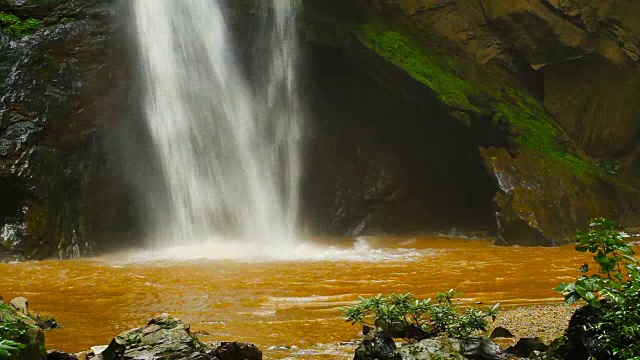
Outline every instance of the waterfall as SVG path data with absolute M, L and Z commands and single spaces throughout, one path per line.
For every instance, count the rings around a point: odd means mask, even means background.
M 286 247 L 295 241 L 299 199 L 301 123 L 296 85 L 297 46 L 295 26 L 296 11 L 295 0 L 264 0 L 260 38 L 256 41 L 264 50 L 252 54 L 253 64 L 261 75 L 258 80 L 249 80 L 225 20 L 225 11 L 219 0 L 132 0 L 136 39 L 139 54 L 142 83 L 141 98 L 145 121 L 153 146 L 152 150 L 161 170 L 160 179 L 164 194 L 148 193 L 147 198 L 166 197 L 161 207 L 151 201 L 149 207 L 154 219 L 154 242 L 166 245 L 191 245 L 207 239 L 225 237 L 266 244 L 269 248 Z

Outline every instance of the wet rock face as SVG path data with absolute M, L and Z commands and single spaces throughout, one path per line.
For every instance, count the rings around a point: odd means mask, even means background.
M 117 94 L 118 65 L 110 41 L 118 26 L 115 16 L 114 1 L 108 0 L 76 1 L 72 0 L 50 2 L 1 0 L 0 11 L 21 17 L 38 19 L 43 23 L 34 34 L 20 37 L 4 34 L 0 36 L 0 175 L 0 250 L 4 258 L 40 258 L 49 256 L 72 257 L 90 253 L 100 242 L 98 234 L 103 226 L 94 216 L 109 204 L 97 200 L 119 197 L 103 184 L 118 181 L 109 177 L 109 160 L 102 147 L 104 135 L 102 128 L 116 117 L 112 112 Z
M 498 188 L 494 198 L 496 222 L 501 243 L 515 245 L 555 245 L 569 242 L 575 229 L 583 228 L 592 216 L 606 216 L 629 226 L 638 221 L 637 175 L 640 171 L 638 145 L 640 125 L 636 120 L 640 111 L 638 92 L 640 77 L 636 48 L 638 43 L 640 4 L 621 1 L 466 1 L 361 0 L 352 3 L 361 11 L 338 17 L 319 3 L 314 4 L 313 10 L 323 13 L 325 17 L 308 15 L 310 38 L 332 46 L 350 49 L 352 54 L 358 53 L 353 41 L 338 41 L 351 35 L 364 45 L 435 92 L 442 103 L 452 109 L 474 109 L 466 121 L 470 123 L 491 123 L 494 128 L 506 127 L 506 146 L 499 141 L 477 146 L 502 148 L 495 154 L 483 153 L 485 168 Z M 385 84 L 388 92 L 406 99 L 408 87 L 370 61 L 359 61 L 371 77 Z M 610 160 L 619 176 L 608 174 L 595 166 Z M 439 132 L 441 136 L 462 145 L 462 139 Z M 426 93 L 413 92 L 413 98 L 428 99 Z M 527 94 L 505 99 L 504 92 Z M 503 90 L 484 92 L 497 83 Z M 515 106 L 525 111 L 506 113 Z M 453 70 L 446 64 L 457 63 Z M 434 186 L 425 181 L 425 189 Z
M 625 154 L 636 144 L 640 128 L 637 118 L 640 108 L 640 32 L 640 6 L 637 2 L 588 0 L 551 1 L 489 0 L 475 2 L 428 0 L 423 1 L 395 0 L 382 5 L 400 12 L 430 30 L 432 39 L 441 37 L 461 48 L 484 67 L 503 75 L 519 86 L 527 88 L 543 99 L 545 107 L 583 148 L 592 156 L 605 156 Z
M 315 95 L 310 105 L 314 112 L 306 156 L 307 171 L 304 187 L 306 225 L 317 233 L 332 234 L 414 233 L 455 228 L 490 229 L 496 221 L 503 244 L 554 245 L 565 241 L 592 216 L 607 216 L 632 224 L 639 202 L 634 194 L 615 189 L 615 185 L 583 178 L 562 169 L 549 169 L 546 162 L 485 135 L 476 129 L 459 126 L 439 101 L 444 95 L 419 83 L 358 42 L 352 30 L 366 23 L 369 11 L 413 28 L 423 44 L 447 55 L 452 62 L 468 57 L 515 89 L 527 89 L 573 140 L 581 152 L 621 160 L 621 172 L 629 179 L 640 175 L 640 122 L 639 18 L 640 3 L 631 1 L 554 1 L 356 0 L 352 1 L 318 0 L 305 3 L 303 42 L 340 49 L 349 59 L 341 63 L 322 57 L 305 58 L 316 68 L 327 67 L 307 84 L 325 81 L 329 90 Z M 113 238 L 126 242 L 135 222 L 135 210 L 117 163 L 121 161 L 107 148 L 106 133 L 125 121 L 118 106 L 127 95 L 127 56 L 111 41 L 121 30 L 114 0 L 0 0 L 0 11 L 43 21 L 36 33 L 21 37 L 0 35 L 0 245 L 0 261 L 29 258 L 81 256 L 112 245 Z M 254 11 L 252 1 L 227 1 L 239 19 Z M 509 148 L 483 162 L 477 148 L 491 146 Z M 489 118 L 497 104 L 484 104 L 484 99 L 468 99 Z M 476 66 L 461 66 L 455 76 L 466 79 L 476 76 Z M 251 31 L 246 22 L 234 18 L 229 25 L 239 32 Z M 491 120 L 482 116 L 476 123 L 489 124 Z M 496 210 L 490 204 L 495 192 Z
M 553 246 L 570 242 L 574 231 L 585 226 L 589 219 L 607 214 L 613 214 L 625 224 L 631 226 L 638 221 L 638 209 L 636 204 L 640 204 L 640 196 L 633 191 L 617 188 L 606 182 L 580 175 L 557 166 L 539 156 L 525 153 L 514 159 L 505 149 L 487 148 L 481 150 L 487 167 L 499 185 L 500 190 L 494 198 L 498 225 L 499 243 L 506 245 Z
M 392 234 L 412 234 L 428 232 L 447 232 L 453 229 L 464 231 L 482 231 L 493 230 L 491 199 L 497 189 L 482 164 L 477 148 L 481 144 L 500 145 L 500 139 L 485 135 L 481 129 L 466 127 L 448 115 L 435 98 L 435 94 L 422 86 L 412 78 L 362 47 L 349 54 L 322 46 L 310 46 L 305 58 L 309 66 L 305 69 L 303 82 L 308 83 L 307 94 L 309 113 L 305 152 L 302 208 L 306 225 L 315 233 L 345 236 Z M 389 91 L 385 86 L 396 88 L 398 93 Z M 376 81 L 376 76 L 382 79 L 383 84 Z

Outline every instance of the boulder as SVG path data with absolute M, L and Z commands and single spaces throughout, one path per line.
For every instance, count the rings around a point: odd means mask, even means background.
M 255 345 L 251 344 L 236 342 L 222 342 L 218 348 L 213 351 L 213 356 L 219 360 L 262 360 L 262 353 Z
M 489 337 L 490 339 L 501 338 L 514 338 L 515 336 L 507 329 L 503 327 L 499 326 L 495 328 L 494 328 L 490 334 Z
M 155 360 L 182 359 L 197 360 L 215 360 L 214 352 L 190 332 L 190 325 L 167 314 L 163 314 L 154 318 L 144 327 L 130 330 L 118 335 L 98 357 L 101 360 L 132 360 L 136 359 Z M 247 345 L 241 349 L 248 350 Z
M 79 360 L 77 356 L 72 354 L 70 354 L 57 350 L 51 350 L 47 351 L 47 360 Z
M 34 312 L 29 310 L 28 304 L 28 300 L 23 297 L 18 297 L 11 300 L 9 304 L 18 312 L 28 317 L 39 327 L 43 330 L 49 330 L 54 329 L 59 327 L 59 325 L 53 316 L 49 315 L 39 315 Z
M 118 337 L 111 341 L 109 345 L 105 347 L 103 346 L 94 346 L 90 352 L 88 352 L 89 355 L 93 354 L 94 357 L 91 359 L 102 360 L 120 360 L 124 359 L 124 355 L 127 348 L 127 344 L 125 340 Z
M 540 338 L 537 337 L 533 338 L 520 338 L 516 344 L 508 348 L 505 352 L 520 357 L 530 357 L 532 353 L 537 352 L 545 352 L 550 348 Z
M 505 360 L 508 358 L 502 352 L 500 348 L 488 338 L 480 337 L 471 337 L 463 339 L 457 339 L 442 337 L 421 340 L 416 342 L 406 343 L 400 347 L 398 349 L 390 336 L 383 332 L 370 332 L 365 338 L 360 346 L 356 350 L 354 360 L 429 360 L 433 359 L 448 360 L 460 360 L 464 359 L 477 360 Z
M 588 304 L 576 310 L 569 323 L 569 326 L 565 332 L 563 337 L 555 340 L 551 345 L 553 354 L 563 359 L 580 360 L 587 360 L 598 356 L 602 347 L 602 343 L 599 339 L 598 334 L 588 328 L 592 325 L 602 321 L 603 315 L 602 310 L 594 306 Z
M 502 351 L 499 346 L 489 339 L 481 336 L 477 336 L 475 337 L 469 337 L 461 340 L 461 349 L 463 354 L 467 359 L 474 360 L 506 360 L 507 356 Z
M 35 316 L 38 326 L 42 328 L 44 330 L 50 330 L 55 329 L 60 327 L 56 320 L 53 316 L 49 315 L 40 315 L 32 313 L 32 317 Z
M 15 298 L 10 301 L 10 305 L 19 312 L 25 315 L 29 315 L 28 306 L 28 301 L 26 298 L 22 297 L 18 297 L 16 298 Z
M 394 351 L 387 359 L 400 360 L 464 360 L 465 358 L 461 352 L 462 350 L 460 341 L 453 339 L 439 338 L 437 339 L 427 339 L 414 343 L 405 345 Z
M 386 332 L 380 331 L 370 331 L 364 338 L 362 342 L 358 347 L 355 352 L 354 360 L 381 360 L 390 358 L 396 349 L 396 345 L 393 339 Z

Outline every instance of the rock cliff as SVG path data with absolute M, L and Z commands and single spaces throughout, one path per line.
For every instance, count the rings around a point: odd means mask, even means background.
M 623 0 L 305 0 L 300 24 L 306 65 L 302 77 L 310 113 L 303 194 L 305 225 L 314 231 L 335 234 L 414 233 L 461 228 L 467 230 L 496 230 L 501 244 L 554 245 L 563 243 L 592 216 L 607 216 L 633 227 L 640 217 L 640 3 Z M 138 230 L 135 203 L 122 166 L 123 146 L 106 135 L 125 130 L 130 119 L 131 63 L 122 23 L 128 9 L 112 0 L 78 1 L 0 0 L 0 249 L 5 258 L 67 257 L 83 255 L 127 242 Z M 246 32 L 246 21 L 256 15 L 248 1 L 228 2 L 234 15 L 231 24 L 237 34 Z
M 115 100 L 122 92 L 117 81 L 120 57 L 112 42 L 118 26 L 115 5 L 109 0 L 81 1 L 25 1 L 1 0 L 0 5 L 0 120 L 0 238 L 0 258 L 40 258 L 48 256 L 70 257 L 88 254 L 105 239 L 102 235 L 115 231 L 113 215 L 122 210 L 116 201 L 122 192 L 116 172 L 111 170 L 113 163 L 104 150 L 107 145 L 103 130 L 119 121 L 118 107 L 123 99 Z M 21 31 L 12 31 L 11 25 Z M 31 28 L 23 27 L 30 22 Z
M 568 242 L 574 229 L 583 227 L 589 217 L 608 216 L 627 225 L 637 223 L 639 198 L 637 165 L 640 118 L 638 99 L 639 69 L 638 4 L 627 1 L 520 1 L 392 0 L 388 1 L 362 0 L 348 4 L 330 1 L 307 6 L 307 33 L 310 40 L 354 54 L 366 52 L 366 64 L 385 60 L 413 78 L 418 84 L 429 89 L 449 117 L 437 121 L 457 121 L 473 129 L 486 171 L 492 176 L 497 190 L 493 199 L 499 240 L 503 244 L 556 245 Z M 428 102 L 427 94 L 416 95 L 379 67 L 370 68 L 370 76 L 409 104 Z M 433 112 L 422 114 L 425 122 L 433 121 Z M 503 131 L 502 142 L 494 134 Z M 494 131 L 478 131 L 487 126 Z

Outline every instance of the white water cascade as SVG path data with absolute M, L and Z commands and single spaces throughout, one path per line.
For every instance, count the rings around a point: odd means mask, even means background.
M 194 245 L 213 238 L 240 239 L 243 244 L 259 244 L 272 250 L 289 247 L 295 241 L 299 199 L 301 122 L 296 87 L 297 44 L 295 29 L 296 7 L 293 0 L 261 0 L 265 12 L 259 17 L 264 23 L 256 43 L 267 50 L 250 54 L 255 58 L 246 63 L 255 65 L 261 76 L 250 83 L 239 58 L 235 43 L 225 22 L 225 13 L 219 0 L 132 0 L 143 84 L 141 96 L 146 124 L 153 144 L 152 150 L 160 165 L 165 194 L 148 194 L 150 198 L 159 195 L 168 197 L 162 207 L 150 209 L 156 219 L 154 243 L 165 245 Z

